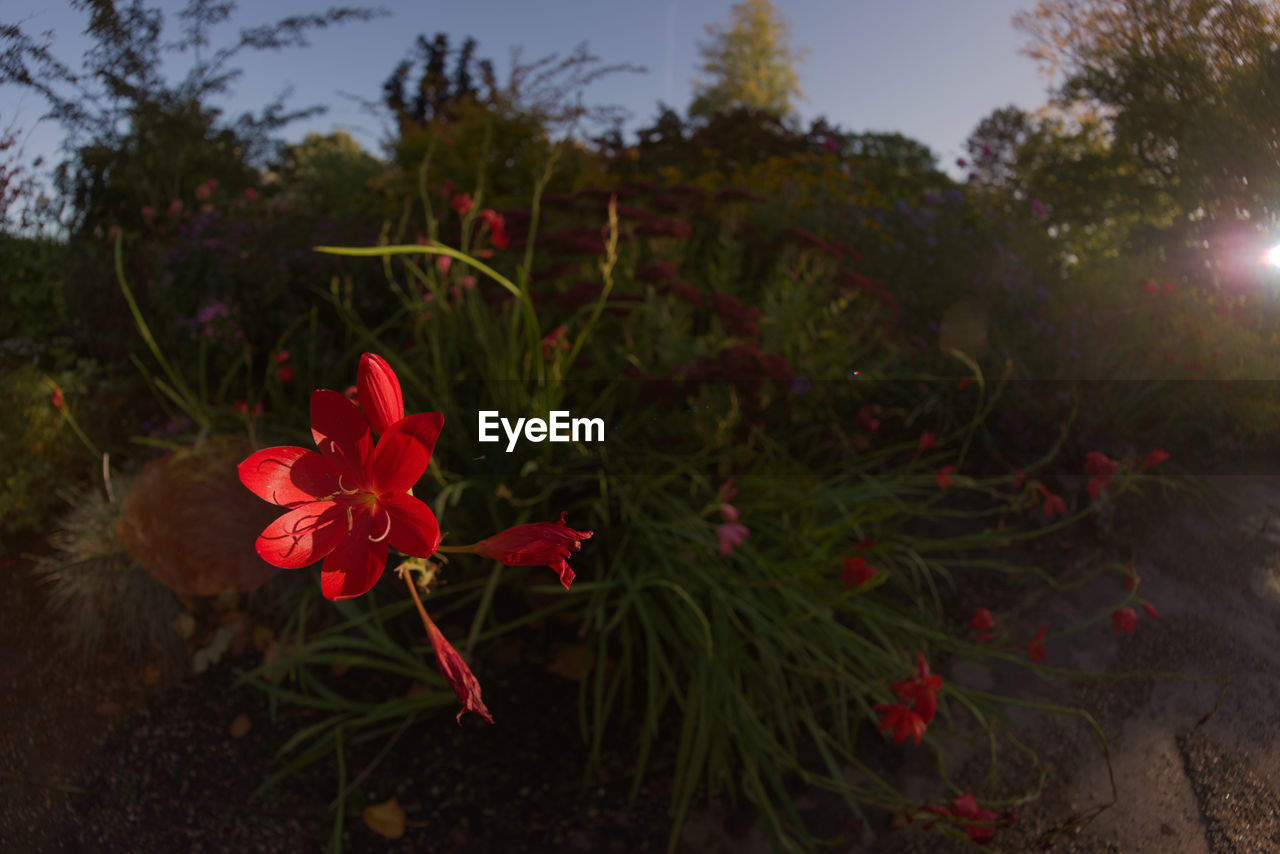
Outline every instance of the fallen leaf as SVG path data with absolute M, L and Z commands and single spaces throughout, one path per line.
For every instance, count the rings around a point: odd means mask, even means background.
M 366 825 L 374 832 L 388 839 L 399 839 L 405 834 L 405 813 L 394 797 L 383 803 L 368 807 L 363 810 L 363 819 Z
M 583 644 L 552 643 L 553 650 L 551 658 L 544 668 L 546 672 L 575 682 L 581 681 L 584 670 L 584 665 L 588 664 L 590 657 L 587 646 Z
M 234 719 L 229 728 L 229 734 L 234 739 L 239 739 L 244 737 L 250 730 L 252 725 L 248 716 L 242 713 Z

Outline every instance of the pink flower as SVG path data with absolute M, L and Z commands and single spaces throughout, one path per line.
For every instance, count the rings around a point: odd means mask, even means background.
M 1133 634 L 1138 622 L 1138 618 L 1136 613 L 1132 607 L 1122 607 L 1113 612 L 1112 616 L 1112 620 L 1116 635 L 1124 633 Z
M 149 205 L 141 207 L 141 214 L 144 219 L 152 219 L 155 215 L 155 208 Z
M 749 536 L 749 530 L 746 526 L 739 523 L 725 523 L 717 527 L 716 531 L 722 557 L 729 554 Z
M 437 255 L 435 259 L 435 265 L 438 271 L 442 275 L 447 275 L 450 269 L 452 262 L 452 257 L 445 255 Z
M 1038 218 L 1045 216 L 1045 207 L 1042 201 L 1038 199 L 1033 199 L 1030 204 L 1031 210 L 1034 216 Z

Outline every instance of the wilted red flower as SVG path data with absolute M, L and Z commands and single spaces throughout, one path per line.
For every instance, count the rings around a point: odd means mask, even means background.
M 410 556 L 429 557 L 441 540 L 438 525 L 430 507 L 407 493 L 426 468 L 443 423 L 443 414 L 426 412 L 405 417 L 399 382 L 391 368 L 378 356 L 366 352 L 361 360 L 358 378 L 359 407 L 337 392 L 322 389 L 312 393 L 310 406 L 312 434 L 320 453 L 297 447 L 273 447 L 256 452 L 238 466 L 240 482 L 264 500 L 290 509 L 264 530 L 255 544 L 260 557 L 280 568 L 299 568 L 322 559 L 321 592 L 332 601 L 365 594 L 381 576 L 391 546 Z M 370 429 L 381 435 L 375 448 Z
M 953 465 L 947 465 L 939 469 L 936 475 L 936 481 L 939 489 L 945 490 L 951 485 L 952 477 L 955 474 L 957 466 Z
M 1159 615 L 1158 611 L 1154 605 L 1154 604 L 1148 601 L 1142 601 L 1142 608 L 1149 618 L 1154 619 L 1158 619 Z
M 54 408 L 59 410 L 63 409 L 64 403 L 62 391 L 56 387 L 51 393 L 50 398 L 51 403 Z
M 1123 633 L 1132 634 L 1138 623 L 1138 618 L 1136 613 L 1132 607 L 1123 607 L 1115 610 L 1112 615 L 1112 620 L 1116 635 Z
M 843 560 L 844 567 L 842 573 L 841 578 L 844 589 L 848 590 L 854 587 L 860 587 L 878 575 L 880 571 L 871 565 L 862 556 L 854 557 L 846 556 Z
M 1150 451 L 1139 466 L 1138 471 L 1144 471 L 1169 459 L 1170 457 L 1169 453 L 1158 447 Z
M 976 798 L 972 793 L 965 793 L 953 800 L 951 807 L 947 813 L 953 818 L 962 820 L 961 827 L 973 842 L 984 842 L 990 840 L 996 830 L 989 823 L 1000 817 L 998 813 L 987 809 L 980 808 Z
M 1033 664 L 1037 665 L 1047 657 L 1047 651 L 1043 644 L 1047 631 L 1047 625 L 1040 625 L 1032 639 L 1027 645 L 1028 657 Z
M 440 671 L 446 678 L 463 707 L 456 717 L 457 721 L 460 725 L 462 717 L 467 712 L 475 713 L 489 723 L 494 723 L 491 715 L 481 698 L 481 689 L 474 675 L 460 655 L 431 621 L 427 620 L 425 624 L 435 653 Z
M 1124 565 L 1126 576 L 1124 583 L 1126 590 L 1132 590 L 1142 582 L 1142 577 L 1135 572 L 1133 562 L 1131 561 Z
M 460 216 L 465 216 L 470 210 L 473 204 L 473 198 L 468 194 L 463 193 L 454 195 L 450 200 L 450 207 Z
M 993 617 L 990 611 L 986 608 L 978 607 L 974 611 L 970 619 L 969 624 L 975 632 L 975 640 L 978 642 L 987 642 L 993 638 L 991 631 L 994 625 Z
M 906 703 L 898 702 L 890 704 L 878 704 L 872 708 L 880 714 L 878 728 L 880 732 L 893 731 L 894 744 L 901 744 L 910 736 L 918 747 L 927 728 L 927 724 L 919 714 L 907 708 Z
M 1063 499 L 1049 491 L 1047 487 L 1040 483 L 1035 484 L 1044 499 L 1043 512 L 1046 519 L 1052 519 L 1054 514 L 1065 514 L 1067 509 Z
M 932 431 L 928 430 L 923 430 L 920 435 L 918 445 L 918 452 L 923 453 L 936 448 L 937 444 L 936 434 Z
M 468 547 L 467 551 L 495 560 L 509 566 L 547 566 L 557 572 L 564 587 L 567 591 L 576 575 L 566 562 L 572 553 L 580 550 L 581 541 L 593 537 L 593 531 L 579 531 L 569 528 L 565 522 L 565 511 L 557 522 L 541 522 L 516 526 Z

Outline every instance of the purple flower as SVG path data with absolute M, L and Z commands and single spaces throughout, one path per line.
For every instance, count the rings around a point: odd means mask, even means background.
M 1033 199 L 1030 204 L 1032 212 L 1037 218 L 1043 217 L 1045 214 L 1045 207 L 1042 201 L 1038 199 Z

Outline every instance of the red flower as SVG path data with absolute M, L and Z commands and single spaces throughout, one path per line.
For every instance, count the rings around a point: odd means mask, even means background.
M 841 577 L 842 583 L 845 590 L 861 586 L 879 574 L 879 570 L 872 566 L 862 557 L 852 557 L 846 556 L 843 561 L 844 566 Z
M 256 452 L 240 464 L 237 471 L 243 484 L 264 500 L 290 509 L 264 530 L 255 543 L 258 554 L 269 563 L 282 568 L 299 568 L 322 559 L 321 592 L 332 601 L 365 594 L 382 575 L 390 546 L 411 556 L 428 557 L 439 547 L 440 533 L 435 517 L 427 505 L 407 493 L 426 468 L 444 419 L 440 413 L 404 414 L 399 382 L 383 359 L 366 352 L 362 358 L 358 378 L 359 406 L 334 391 L 319 389 L 310 396 L 311 428 L 319 453 L 298 447 L 273 447 Z M 381 435 L 375 447 L 369 428 Z
M 51 393 L 50 397 L 51 403 L 55 409 L 62 410 L 64 405 L 63 395 L 60 389 L 55 388 Z
M 509 244 L 509 239 L 505 231 L 505 219 L 501 214 L 489 209 L 482 209 L 478 215 L 488 227 L 490 232 L 490 241 L 496 249 L 505 249 Z
M 1046 519 L 1052 519 L 1054 514 L 1066 514 L 1066 506 L 1064 500 L 1059 496 L 1053 494 L 1042 484 L 1036 484 L 1044 499 L 1043 512 Z
M 961 826 L 972 841 L 977 842 L 982 842 L 990 840 L 996 830 L 989 823 L 1000 817 L 995 811 L 980 808 L 975 796 L 971 793 L 965 793 L 955 799 L 947 812 L 952 818 L 962 819 Z
M 994 637 L 990 630 L 995 626 L 992 615 L 988 609 L 979 607 L 974 610 L 968 625 L 975 631 L 975 641 L 980 643 L 989 641 Z
M 1134 570 L 1133 561 L 1124 564 L 1126 574 L 1125 583 L 1125 590 L 1132 590 L 1141 583 L 1142 579 Z
M 291 381 L 294 377 L 294 372 L 291 367 L 286 365 L 279 368 L 277 372 L 277 378 L 282 382 L 286 382 Z
M 559 348 L 567 351 L 571 348 L 566 336 L 567 326 L 562 324 L 547 335 L 542 340 L 542 344 L 544 359 L 550 360 L 553 349 Z
M 468 194 L 457 194 L 452 197 L 450 204 L 453 210 L 460 216 L 465 216 L 471 209 L 473 202 L 472 197 Z
M 1092 499 L 1097 499 L 1110 483 L 1114 474 L 1119 466 L 1118 462 L 1107 457 L 1100 452 L 1093 451 L 1086 453 L 1085 464 L 1085 472 L 1093 477 L 1087 482 L 1087 491 Z
M 1047 625 L 1041 625 L 1037 630 L 1033 638 L 1027 645 L 1028 657 L 1033 664 L 1037 665 L 1047 657 L 1047 652 L 1043 644 L 1047 630 Z
M 1021 489 L 1026 481 L 1026 475 L 1019 469 L 1014 469 L 1014 478 L 1012 483 L 1013 489 Z
M 564 521 L 566 512 L 562 512 L 560 519 L 556 523 L 542 522 L 516 526 L 473 545 L 469 551 L 500 562 L 508 566 L 548 566 L 557 572 L 564 587 L 568 590 L 575 576 L 566 559 L 573 553 L 580 550 L 582 540 L 593 537 L 593 531 L 579 531 L 569 528 Z
M 460 725 L 462 717 L 467 712 L 475 713 L 492 725 L 493 720 L 481 697 L 481 687 L 466 663 L 434 624 L 428 620 L 426 624 L 428 634 L 434 650 L 439 668 L 452 687 L 464 709 L 457 714 L 457 721 Z
M 1169 459 L 1170 455 L 1161 448 L 1155 448 L 1149 452 L 1139 466 L 1138 471 L 1144 471 Z
M 856 417 L 857 422 L 869 433 L 873 434 L 877 432 L 880 426 L 880 422 L 877 417 L 883 412 L 883 406 L 875 404 L 868 404 L 861 407 Z
M 956 383 L 957 390 L 963 390 L 975 381 L 973 377 L 967 377 L 960 380 Z
M 952 481 L 952 476 L 956 471 L 956 465 L 948 465 L 939 469 L 936 475 L 936 481 L 939 488 L 943 490 L 947 489 L 950 485 Z
M 878 728 L 880 732 L 894 731 L 894 744 L 901 744 L 909 737 L 914 738 L 915 744 L 919 746 L 928 725 L 918 714 L 907 708 L 905 703 L 899 702 L 890 704 L 879 704 L 873 707 L 880 715 Z
M 943 679 L 940 675 L 932 674 L 923 653 L 917 652 L 917 672 L 912 678 L 891 684 L 891 690 L 898 696 L 912 701 L 914 711 L 926 725 L 931 721 L 936 713 L 937 703 L 936 692 L 942 688 Z
M 918 453 L 924 453 L 937 447 L 937 442 L 936 435 L 933 431 L 925 430 L 920 433 L 918 448 Z
M 1122 607 L 1113 612 L 1112 616 L 1112 620 L 1116 635 L 1123 633 L 1133 634 L 1138 622 L 1138 618 L 1136 613 L 1132 607 Z

